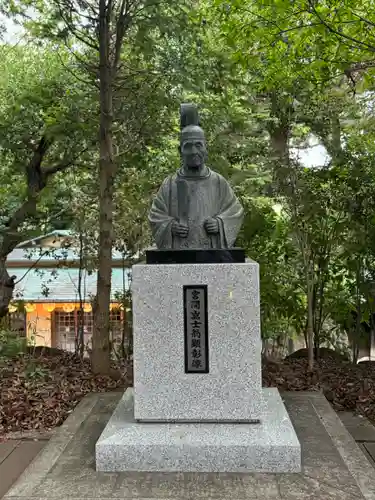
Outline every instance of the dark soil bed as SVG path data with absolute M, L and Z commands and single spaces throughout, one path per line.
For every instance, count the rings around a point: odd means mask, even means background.
M 263 360 L 263 385 L 268 387 L 275 386 L 284 391 L 322 391 L 336 411 L 347 410 L 354 410 L 365 415 L 375 423 L 375 363 L 362 363 L 355 365 L 336 355 L 330 357 L 327 352 L 323 358 L 316 362 L 313 372 L 309 373 L 307 369 L 307 359 L 290 357 L 281 362 L 275 362 Z
M 89 360 L 81 361 L 79 357 L 62 351 L 54 350 L 49 350 L 45 352 L 22 356 L 12 359 L 0 358 L 0 437 L 9 432 L 51 429 L 62 424 L 75 407 L 85 395 L 91 392 L 102 392 L 122 389 L 131 384 L 131 371 L 124 366 L 113 366 L 112 377 L 95 376 L 91 371 Z
M 111 377 L 94 376 L 91 371 L 89 361 L 82 361 L 74 355 L 57 351 L 35 353 L 13 359 L 0 359 L 0 438 L 11 432 L 48 430 L 60 425 L 85 395 L 91 392 L 99 392 L 121 390 L 132 384 L 132 367 L 115 366 Z M 280 362 L 263 361 L 263 386 L 275 386 L 284 391 L 322 391 L 336 410 L 355 410 L 365 415 L 375 423 L 375 363 L 363 363 L 355 366 L 337 356 L 330 357 L 328 353 L 324 358 L 317 362 L 312 373 L 307 372 L 307 360 L 303 358 L 290 358 Z

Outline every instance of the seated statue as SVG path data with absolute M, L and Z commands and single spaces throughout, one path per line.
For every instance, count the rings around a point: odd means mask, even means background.
M 243 209 L 230 186 L 224 177 L 210 169 L 205 163 L 207 158 L 207 150 L 204 132 L 200 126 L 195 106 L 189 105 L 181 105 L 181 117 L 182 129 L 180 139 L 180 152 L 182 160 L 182 167 L 175 173 L 164 180 L 153 202 L 149 215 L 149 221 L 156 244 L 159 249 L 225 249 L 233 247 L 243 220 Z

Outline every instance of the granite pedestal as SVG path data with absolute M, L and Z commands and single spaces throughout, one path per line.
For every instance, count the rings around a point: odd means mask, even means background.
M 261 386 L 261 347 L 259 301 L 259 271 L 257 262 L 242 263 L 139 265 L 133 266 L 132 283 L 134 347 L 134 407 L 135 419 L 141 421 L 198 421 L 247 422 L 260 420 L 263 408 Z M 207 285 L 208 363 L 208 373 L 185 373 L 185 328 L 183 287 L 196 285 Z
M 117 471 L 202 472 L 301 472 L 301 449 L 293 427 L 277 389 L 263 389 L 264 411 L 261 424 L 247 423 L 139 423 L 134 420 L 133 389 L 128 389 L 110 419 L 96 446 L 96 467 L 98 471 L 111 472 Z
M 261 389 L 261 350 L 258 264 L 252 261 L 227 263 L 219 260 L 223 256 L 212 251 L 201 254 L 202 260 L 215 259 L 214 263 L 177 264 L 170 261 L 172 254 L 155 256 L 167 260 L 168 264 L 141 264 L 133 267 L 134 389 L 127 390 L 96 445 L 96 467 L 98 471 L 221 472 L 299 472 L 301 468 L 301 447 L 277 389 Z

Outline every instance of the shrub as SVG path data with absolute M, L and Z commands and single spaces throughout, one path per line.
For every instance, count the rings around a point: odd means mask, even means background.
M 0 357 L 13 357 L 26 352 L 27 346 L 27 339 L 24 337 L 20 337 L 18 333 L 11 330 L 5 329 L 0 329 Z

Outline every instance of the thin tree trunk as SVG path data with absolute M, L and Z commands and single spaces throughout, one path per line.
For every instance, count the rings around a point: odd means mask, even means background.
M 373 353 L 374 351 L 375 331 L 374 318 L 374 313 L 372 312 L 371 311 L 369 325 L 370 323 L 370 360 L 373 361 L 374 359 Z M 367 301 L 370 312 L 373 306 L 368 297 Z
M 353 340 L 353 363 L 356 364 L 358 359 L 359 349 L 359 343 L 361 335 L 361 321 L 362 317 L 361 298 L 360 292 L 361 274 L 361 264 L 359 264 L 357 269 L 356 276 L 356 306 L 357 312 L 355 334 Z
M 352 356 L 353 364 L 356 365 L 358 360 L 359 351 L 359 347 L 357 342 L 355 339 L 355 335 L 353 336 L 352 351 Z
M 100 229 L 99 240 L 98 270 L 97 281 L 97 294 L 94 306 L 94 326 L 92 346 L 92 368 L 94 373 L 109 374 L 110 370 L 110 348 L 109 337 L 110 319 L 109 310 L 110 306 L 112 259 L 113 233 L 114 183 L 116 171 L 113 152 L 112 131 L 113 119 L 112 74 L 109 52 L 110 36 L 110 25 L 111 7 L 107 6 L 105 0 L 100 0 L 99 6 L 100 12 L 99 34 L 100 46 L 100 128 L 99 132 L 100 138 L 99 181 L 99 225 Z
M 77 330 L 76 347 L 76 351 L 82 359 L 84 355 L 84 314 L 83 305 L 82 286 L 82 282 L 84 267 L 84 258 L 83 254 L 84 250 L 83 245 L 83 237 L 82 228 L 80 228 L 79 241 L 80 245 L 79 256 L 79 265 L 78 286 L 79 304 L 79 308 L 77 312 Z
M 312 309 L 312 303 L 311 296 L 311 292 L 308 297 L 308 324 L 307 328 L 308 348 L 308 367 L 309 371 L 312 371 L 314 366 L 314 335 L 312 321 L 313 314 Z
M 122 324 L 122 328 L 121 347 L 122 359 L 125 360 L 126 358 L 126 353 L 125 344 L 127 337 L 127 333 L 126 310 L 126 292 L 127 292 L 125 284 L 125 254 L 123 249 L 122 260 L 122 293 L 123 307 Z
M 313 302 L 314 298 L 313 294 L 314 292 L 314 288 L 311 275 L 309 277 L 309 267 L 307 270 L 307 284 L 306 282 L 307 288 L 307 329 L 308 351 L 308 370 L 312 372 L 314 365 L 314 339 L 313 316 Z
M 316 287 L 315 297 L 316 303 L 314 310 L 314 333 L 316 353 L 316 359 L 319 360 L 320 350 L 321 334 L 325 319 L 324 314 L 323 316 L 325 301 L 325 288 L 328 278 L 328 265 L 330 253 L 326 250 L 324 260 L 320 259 L 318 267 L 318 273 L 316 281 L 320 285 Z
M 132 297 L 131 292 L 128 288 L 127 293 L 128 310 L 125 311 L 125 316 L 127 332 L 127 360 L 128 362 L 133 354 L 133 312 Z M 132 270 L 128 274 L 128 279 L 130 279 Z
M 15 276 L 10 277 L 7 271 L 6 266 L 6 257 L 0 259 L 0 318 L 6 317 L 8 314 L 8 307 L 12 297 L 15 284 L 14 283 Z

